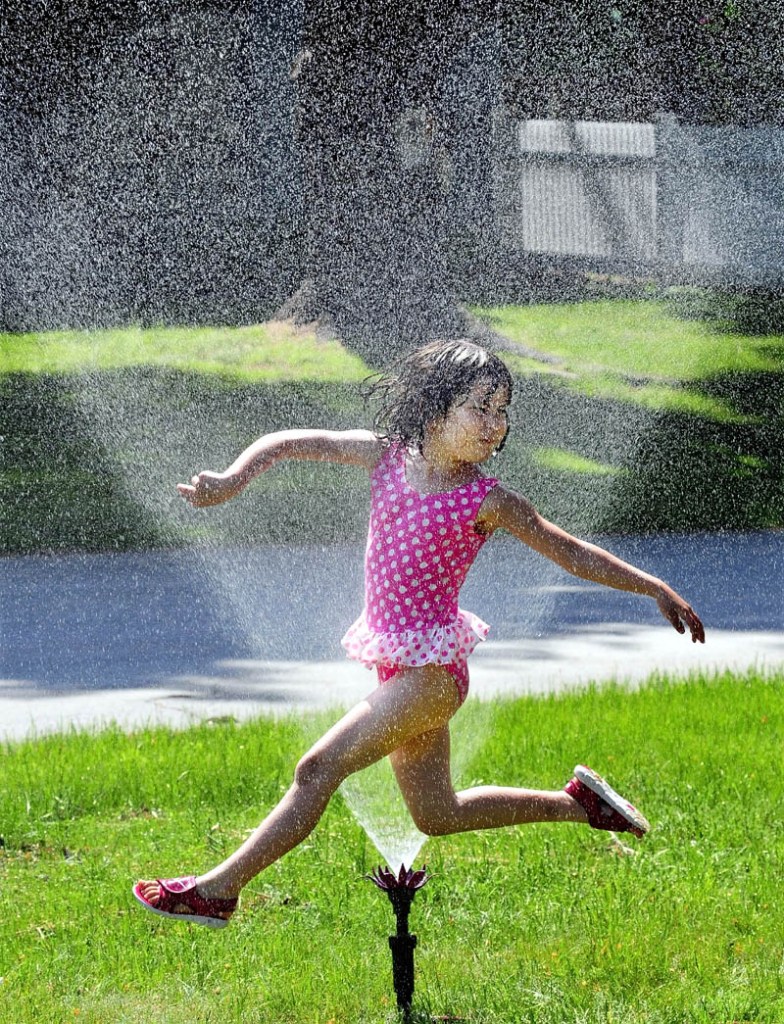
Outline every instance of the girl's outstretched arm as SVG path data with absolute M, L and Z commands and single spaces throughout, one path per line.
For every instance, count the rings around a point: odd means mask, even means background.
M 203 471 L 192 477 L 190 484 L 178 484 L 177 489 L 181 496 L 195 507 L 207 507 L 225 502 L 239 494 L 250 481 L 279 461 L 289 459 L 333 462 L 364 467 L 371 470 L 380 456 L 382 443 L 375 434 L 367 430 L 338 431 L 303 429 L 281 431 L 263 436 L 251 445 L 223 472 Z
M 535 550 L 576 576 L 611 587 L 654 598 L 662 614 L 680 634 L 688 627 L 693 642 L 705 643 L 704 626 L 690 605 L 663 581 L 625 562 L 603 549 L 573 536 L 542 517 L 528 500 L 498 485 L 491 491 L 482 506 L 477 523 L 486 533 L 502 527 Z

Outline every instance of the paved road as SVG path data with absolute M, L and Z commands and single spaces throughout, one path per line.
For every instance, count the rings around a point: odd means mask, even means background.
M 362 604 L 362 548 L 355 546 L 252 549 L 14 558 L 0 560 L 0 735 L 10 737 L 116 721 L 127 727 L 153 722 L 183 725 L 202 718 L 348 704 L 373 686 L 373 675 L 344 659 L 338 640 Z M 509 539 L 486 545 L 464 589 L 461 603 L 492 623 L 491 639 L 472 658 L 472 692 L 480 697 L 501 693 L 544 692 L 593 680 L 637 681 L 656 669 L 687 671 L 691 668 L 784 664 L 784 533 L 598 539 L 621 556 L 668 580 L 694 604 L 707 624 L 708 644 L 696 647 L 673 631 L 659 616 L 654 603 L 578 581 Z

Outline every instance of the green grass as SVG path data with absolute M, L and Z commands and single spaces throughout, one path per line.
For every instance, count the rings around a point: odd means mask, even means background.
M 335 340 L 318 341 L 313 333 L 296 330 L 287 323 L 270 322 L 260 325 L 237 327 L 164 327 L 145 329 L 131 328 L 88 331 L 69 331 L 34 334 L 0 334 L 0 375 L 12 373 L 66 373 L 116 369 L 141 366 L 166 368 L 221 375 L 235 380 L 273 382 L 298 380 L 341 381 L 360 381 L 370 373 L 367 366 Z
M 777 372 L 784 370 L 784 335 L 755 336 L 718 330 L 707 320 L 682 320 L 664 300 L 605 300 L 556 305 L 479 307 L 473 310 L 506 337 L 555 359 L 550 365 L 508 352 L 509 361 L 520 372 L 562 372 L 600 381 L 606 389 L 616 377 L 634 377 L 639 385 L 628 394 L 661 406 L 673 381 L 686 384 L 724 373 Z M 359 381 L 368 374 L 368 366 L 334 340 L 317 340 L 312 332 L 297 330 L 282 321 L 242 327 L 183 327 L 135 328 L 0 335 L 0 373 L 68 373 L 81 370 L 152 366 L 226 375 L 240 380 L 278 381 L 282 380 Z
M 576 759 L 596 765 L 629 792 L 653 821 L 653 830 L 634 857 L 621 857 L 606 836 L 582 827 L 541 825 L 430 840 L 421 855 L 435 875 L 414 903 L 410 925 L 418 935 L 415 1020 L 450 1016 L 472 1022 L 669 1024 L 673 1022 L 778 1024 L 784 1017 L 780 883 L 784 866 L 784 796 L 778 768 L 784 731 L 784 677 L 750 674 L 696 677 L 685 683 L 656 679 L 635 693 L 606 687 L 547 699 L 522 699 L 465 706 L 455 724 L 478 740 L 458 782 L 559 787 Z M 393 928 L 388 902 L 361 877 L 380 860 L 340 798 L 334 800 L 312 838 L 253 882 L 231 927 L 218 933 L 156 919 L 134 906 L 128 888 L 133 877 L 204 868 L 233 848 L 284 790 L 301 749 L 318 724 L 311 719 L 261 720 L 245 725 L 207 724 L 179 733 L 163 730 L 53 736 L 0 749 L 0 910 L 4 927 L 0 955 L 0 1020 L 14 1024 L 149 1024 L 153 1022 L 385 1022 L 395 1019 L 386 937 Z
M 597 368 L 612 372 L 670 380 L 691 381 L 729 371 L 738 372 L 781 371 L 784 367 L 784 335 L 753 336 L 719 331 L 706 321 L 687 321 L 673 315 L 666 302 L 654 300 L 639 301 L 605 300 L 562 305 L 512 306 L 477 309 L 478 313 L 490 320 L 501 333 L 513 340 L 558 358 L 566 368 L 576 371 Z
M 567 385 L 592 398 L 607 399 L 633 404 L 654 412 L 680 413 L 727 424 L 747 422 L 748 417 L 738 413 L 729 402 L 705 395 L 681 385 L 653 384 L 638 383 L 630 384 L 609 374 L 597 372 L 583 375 L 575 380 L 567 379 Z M 514 363 L 514 355 L 509 361 Z
M 480 307 L 475 312 L 503 336 L 554 359 L 547 364 L 510 352 L 506 356 L 511 367 L 525 375 L 537 371 L 564 374 L 564 382 L 590 395 L 615 398 L 653 408 L 680 411 L 724 421 L 738 418 L 735 410 L 725 402 L 698 392 L 693 385 L 724 374 L 777 373 L 784 371 L 784 336 L 771 334 L 761 336 L 721 330 L 709 321 L 686 320 L 675 315 L 667 302 L 659 300 L 608 300 L 559 305 Z
M 120 549 L 188 544 L 197 539 L 233 544 L 357 539 L 365 534 L 367 480 L 321 466 L 299 473 L 280 468 L 257 485 L 260 495 L 195 518 L 172 500 L 174 482 L 201 468 L 222 468 L 262 432 L 314 425 L 336 429 L 370 425 L 372 417 L 360 393 L 370 368 L 336 341 L 324 342 L 283 322 L 270 322 L 252 327 L 137 329 L 0 336 L 0 506 L 5 512 L 0 553 Z M 727 332 L 715 321 L 677 318 L 670 303 L 653 299 L 477 309 L 503 335 L 555 360 L 549 364 L 512 351 L 506 357 L 518 380 L 509 443 L 494 467 L 507 485 L 526 494 L 545 515 L 574 533 L 770 528 L 784 525 L 784 346 L 781 335 L 754 336 Z
M 563 449 L 543 446 L 532 450 L 531 456 L 536 465 L 563 473 L 569 473 L 592 476 L 613 476 L 623 471 L 616 467 L 587 458 Z

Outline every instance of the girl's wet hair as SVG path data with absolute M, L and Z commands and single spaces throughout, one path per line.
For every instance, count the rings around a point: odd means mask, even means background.
M 372 379 L 367 396 L 379 404 L 374 420 L 374 428 L 379 436 L 393 442 L 419 447 L 423 441 L 427 425 L 445 416 L 451 407 L 464 401 L 477 382 L 487 383 L 489 394 L 501 387 L 506 388 L 511 401 L 513 386 L 511 374 L 501 359 L 478 345 L 465 339 L 428 342 L 395 365 L 392 373 Z

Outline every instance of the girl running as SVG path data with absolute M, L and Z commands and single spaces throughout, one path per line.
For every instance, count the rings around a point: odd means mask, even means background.
M 317 741 L 298 763 L 290 790 L 238 850 L 204 875 L 141 881 L 132 888 L 137 901 L 153 913 L 223 928 L 236 909 L 239 893 L 250 880 L 306 838 L 318 822 L 332 795 L 346 777 L 388 755 L 415 825 L 428 836 L 536 822 L 576 822 L 642 837 L 649 827 L 645 817 L 592 770 L 580 764 L 563 790 L 550 792 L 485 785 L 455 793 L 451 780 L 449 722 L 466 698 L 469 686 L 468 657 L 490 628 L 475 615 L 458 607 L 458 593 L 480 548 L 497 530 L 505 530 L 576 576 L 654 599 L 663 615 L 680 634 L 688 629 L 693 642 L 705 643 L 703 624 L 689 605 L 665 583 L 545 520 L 525 498 L 482 473 L 482 464 L 503 446 L 508 432 L 507 409 L 512 397 L 513 380 L 502 360 L 470 341 L 454 340 L 427 344 L 407 358 L 396 375 L 382 377 L 372 390 L 380 405 L 375 431 L 289 430 L 262 436 L 222 473 L 202 472 L 177 488 L 184 499 L 199 509 L 234 499 L 255 477 L 285 459 L 327 461 L 364 467 L 370 475 L 371 511 L 365 562 L 365 608 L 342 640 L 349 656 L 376 670 L 379 685 Z

